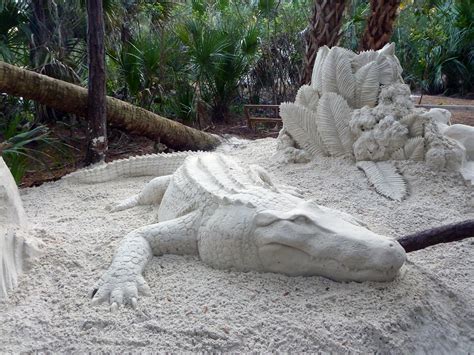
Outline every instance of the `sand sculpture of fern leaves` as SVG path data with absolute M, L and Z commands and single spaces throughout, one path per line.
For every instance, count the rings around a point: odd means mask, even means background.
M 316 125 L 320 133 L 321 138 L 331 156 L 337 156 L 352 155 L 352 139 L 348 122 L 351 114 L 351 110 L 344 98 L 334 93 L 329 92 L 324 94 L 321 98 L 316 117 Z
M 328 152 L 321 139 L 316 123 L 316 119 L 315 117 L 317 113 L 303 106 L 292 103 L 284 103 L 280 105 L 280 114 L 283 120 L 283 123 L 287 130 L 291 132 L 292 137 L 298 142 L 299 146 L 312 155 L 318 154 L 323 155 L 328 155 Z
M 400 201 L 407 196 L 407 186 L 402 176 L 397 172 L 395 167 L 389 162 L 360 161 L 356 164 L 358 168 L 364 171 L 369 181 L 374 187 L 378 193 L 392 200 Z
M 299 90 L 294 103 L 284 103 L 279 107 L 284 126 L 284 131 L 295 143 L 295 147 L 300 147 L 313 156 L 326 155 L 337 157 L 349 157 L 357 161 L 379 193 L 395 200 L 401 200 L 406 194 L 406 186 L 401 176 L 390 163 L 371 163 L 366 160 L 413 160 L 438 159 L 437 155 L 453 156 L 452 151 L 454 145 L 438 134 L 432 122 L 415 109 L 410 99 L 410 91 L 401 78 L 402 69 L 395 53 L 394 45 L 390 44 L 377 51 L 370 50 L 357 54 L 343 48 L 323 46 L 319 49 L 313 69 L 311 85 L 304 85 Z M 446 163 L 434 163 L 441 167 L 448 165 L 446 157 Z

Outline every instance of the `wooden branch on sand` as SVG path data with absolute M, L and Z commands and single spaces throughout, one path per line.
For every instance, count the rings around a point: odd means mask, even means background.
M 121 128 L 130 132 L 139 134 L 161 142 L 171 148 L 182 150 L 211 150 L 221 142 L 217 136 L 197 130 L 160 116 L 144 109 L 111 97 L 106 97 L 106 103 L 107 121 L 114 126 Z M 33 100 L 57 110 L 78 115 L 87 118 L 87 100 L 88 94 L 85 88 L 11 65 L 0 61 L 0 92 Z
M 436 244 L 457 241 L 467 238 L 474 237 L 474 219 L 447 225 L 419 232 L 406 236 L 402 237 L 396 240 L 400 243 L 407 253 L 425 248 Z

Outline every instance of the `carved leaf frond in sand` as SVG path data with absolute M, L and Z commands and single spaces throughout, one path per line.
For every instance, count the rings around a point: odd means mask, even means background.
M 329 153 L 334 156 L 352 155 L 352 146 L 353 142 L 349 126 L 349 122 L 352 112 L 344 98 L 337 94 L 333 93 L 325 93 L 320 99 L 320 101 L 317 116 L 317 126 L 322 140 Z
M 404 152 L 407 159 L 420 161 L 424 160 L 425 149 L 424 148 L 424 138 L 420 136 L 412 138 L 409 138 L 404 147 Z
M 323 69 L 322 88 L 322 93 L 327 93 L 331 92 L 340 94 L 342 96 L 350 103 L 354 100 L 356 87 L 356 82 L 354 74 L 352 73 L 351 60 L 348 51 L 343 50 L 340 48 L 336 47 L 331 49 L 324 63 Z
M 409 136 L 412 137 L 424 136 L 425 119 L 418 114 L 416 113 L 412 113 L 400 119 L 400 123 L 401 123 L 407 126 L 409 131 Z
M 317 154 L 328 155 L 327 151 L 321 139 L 316 123 L 316 113 L 302 106 L 292 103 L 282 103 L 280 106 L 280 116 L 282 117 L 283 125 L 291 136 L 298 144 L 298 145 L 309 153 L 313 155 Z
M 359 54 L 354 57 L 351 61 L 352 69 L 354 73 L 361 69 L 362 67 L 371 62 L 376 61 L 379 57 L 379 53 L 373 50 L 369 50 L 361 52 Z
M 356 80 L 358 89 L 356 92 L 355 108 L 360 108 L 364 106 L 375 107 L 379 93 L 379 70 L 377 64 L 374 62 L 370 62 L 358 70 L 355 75 Z
M 380 75 L 379 80 L 382 85 L 388 85 L 397 82 L 403 82 L 402 77 L 401 79 L 402 68 L 395 54 L 395 45 L 392 41 L 392 43 L 388 43 L 382 48 L 378 50 L 379 56 L 377 60 L 377 64 L 379 65 Z
M 420 136 L 419 137 L 415 137 L 408 139 L 404 146 L 405 147 L 400 148 L 393 153 L 392 152 L 391 159 L 394 160 L 408 160 L 406 159 L 420 161 L 424 160 L 425 149 L 424 144 L 424 138 Z
M 298 91 L 295 100 L 295 104 L 303 106 L 315 112 L 317 111 L 317 109 L 319 101 L 319 95 L 317 91 L 310 86 L 308 85 L 302 85 Z
M 382 195 L 393 200 L 400 201 L 408 195 L 406 183 L 401 175 L 397 171 L 395 167 L 390 163 L 386 162 L 359 161 L 356 165 L 359 169 L 363 170 L 369 181 L 374 187 L 377 192 Z
M 396 63 L 393 57 L 387 56 L 380 56 L 377 61 L 377 65 L 379 70 L 379 82 L 383 85 L 388 85 L 397 82 L 398 72 L 398 68 Z
M 390 159 L 395 160 L 405 160 L 408 158 L 405 156 L 405 152 L 403 147 L 398 149 L 391 154 Z
M 312 74 L 311 83 L 312 88 L 320 92 L 322 92 L 322 84 L 323 70 L 323 66 L 327 56 L 329 53 L 329 48 L 326 46 L 322 46 L 324 47 L 319 48 L 315 61 Z
M 381 55 L 395 55 L 395 43 L 392 42 L 390 43 L 385 44 L 383 48 L 379 49 L 377 52 Z

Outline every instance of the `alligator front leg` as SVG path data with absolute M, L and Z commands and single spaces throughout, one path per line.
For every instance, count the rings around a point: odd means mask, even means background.
M 120 202 L 113 207 L 112 207 L 111 211 L 114 212 L 120 211 L 134 207 L 138 205 L 147 205 L 158 204 L 160 203 L 167 188 L 171 179 L 171 175 L 170 175 L 153 178 L 150 182 L 146 184 L 142 191 L 138 194 L 131 197 Z
M 197 210 L 182 217 L 140 228 L 128 234 L 121 243 L 114 257 L 111 265 L 95 286 L 91 293 L 93 305 L 109 301 L 112 311 L 116 310 L 120 304 L 131 304 L 135 309 L 139 294 L 150 295 L 150 289 L 142 275 L 144 268 L 153 255 L 172 254 L 198 254 L 196 235 L 197 231 L 197 224 L 200 214 Z

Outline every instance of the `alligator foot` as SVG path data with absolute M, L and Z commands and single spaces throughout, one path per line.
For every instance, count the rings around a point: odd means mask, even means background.
M 121 304 L 129 304 L 136 308 L 138 295 L 143 294 L 145 295 L 150 294 L 150 290 L 142 275 L 142 273 L 148 261 L 152 256 L 152 250 L 150 245 L 146 238 L 148 227 L 143 227 L 128 234 L 121 243 L 114 257 L 111 265 L 104 275 L 103 275 L 90 293 L 92 300 L 92 304 L 96 305 L 108 301 L 112 311 L 116 310 Z
M 201 211 L 197 210 L 178 218 L 142 227 L 131 232 L 122 241 L 113 259 L 111 266 L 100 279 L 90 293 L 93 306 L 107 301 L 110 305 L 111 311 L 115 311 L 121 304 L 128 304 L 136 308 L 139 294 L 150 295 L 150 289 L 142 275 L 144 268 L 153 255 L 159 255 L 171 253 L 181 255 L 197 255 L 198 251 L 196 233 Z
M 139 294 L 147 296 L 151 295 L 150 288 L 141 274 L 137 274 L 123 269 L 110 268 L 100 279 L 90 293 L 93 305 L 97 305 L 109 301 L 111 311 L 116 311 L 121 304 L 130 304 L 133 308 L 137 308 L 137 300 Z
M 121 201 L 118 203 L 114 205 L 110 206 L 107 207 L 107 210 L 109 207 L 111 212 L 117 212 L 131 208 L 136 206 L 139 205 L 138 199 L 140 195 L 135 195 L 131 197 Z

